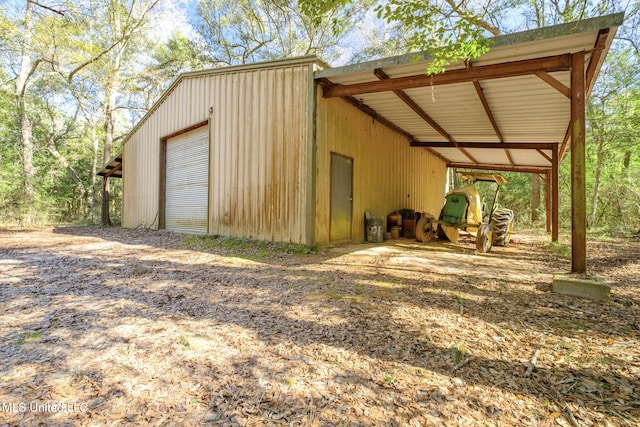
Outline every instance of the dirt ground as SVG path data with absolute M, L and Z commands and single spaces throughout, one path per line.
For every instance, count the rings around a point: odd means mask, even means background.
M 551 293 L 552 272 L 570 270 L 570 261 L 549 250 L 547 235 L 519 234 L 517 243 L 479 256 L 469 238 L 456 245 L 437 241 L 424 244 L 401 238 L 381 245 L 357 244 L 325 248 L 314 254 L 289 253 L 277 245 L 253 250 L 169 233 L 138 230 L 63 227 L 50 230 L 20 231 L 0 230 L 0 425 L 189 425 L 432 426 L 493 425 L 640 426 L 640 239 L 632 237 L 589 242 L 589 271 L 607 279 L 613 287 L 611 302 L 599 303 Z

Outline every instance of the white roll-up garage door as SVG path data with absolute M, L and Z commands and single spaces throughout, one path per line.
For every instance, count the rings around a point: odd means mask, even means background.
M 166 153 L 166 190 L 165 213 L 165 229 L 174 231 L 189 233 L 208 233 L 208 160 L 209 154 L 208 127 L 205 126 L 167 140 Z

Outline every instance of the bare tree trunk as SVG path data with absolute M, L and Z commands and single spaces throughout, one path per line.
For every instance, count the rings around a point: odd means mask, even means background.
M 96 138 L 94 125 L 92 125 L 92 140 L 93 144 L 92 157 L 91 189 L 91 193 L 89 198 L 89 202 L 90 212 L 92 222 L 95 222 L 97 218 L 96 206 L 97 180 L 96 178 L 98 170 L 99 143 L 97 138 Z
M 105 120 L 104 124 L 105 134 L 103 152 L 103 164 L 106 164 L 111 158 L 115 128 L 114 123 L 115 120 L 114 113 L 116 106 L 116 96 L 119 84 L 120 76 L 122 65 L 123 53 L 126 48 L 129 40 L 125 38 L 119 42 L 113 51 L 113 62 L 112 75 L 108 79 L 105 86 Z M 109 212 L 110 186 L 110 179 L 104 179 L 102 189 L 102 225 L 107 226 L 112 225 Z M 113 23 L 115 33 L 119 34 L 121 29 L 119 20 L 115 19 Z
M 122 54 L 126 41 L 124 45 L 116 49 L 113 60 L 113 75 L 106 84 L 105 93 L 105 117 L 104 128 L 105 132 L 103 152 L 103 164 L 106 164 L 111 159 L 115 127 L 114 124 L 115 119 L 114 114 L 116 106 L 116 96 L 122 59 Z M 102 225 L 108 226 L 112 225 L 109 212 L 110 186 L 109 179 L 104 179 L 102 189 Z
M 61 166 L 66 169 L 74 182 L 76 183 L 76 187 L 80 193 L 81 205 L 82 207 L 82 201 L 86 200 L 87 193 L 86 188 L 80 177 L 73 167 L 62 154 L 58 151 L 52 138 L 48 137 L 48 150 L 54 157 Z M 79 212 L 82 214 L 84 212 Z
M 538 211 L 540 207 L 541 199 L 541 190 L 540 179 L 539 175 L 534 173 L 531 177 L 531 222 L 537 222 L 539 218 L 539 214 Z
M 28 80 L 37 65 L 32 66 L 31 56 L 33 20 L 33 2 L 27 1 L 25 16 L 20 72 L 15 81 L 16 104 L 19 116 L 22 146 L 23 186 L 22 202 L 24 209 L 22 220 L 23 225 L 28 226 L 33 223 L 33 219 L 35 196 L 34 184 L 35 180 L 35 171 L 33 161 L 33 155 L 34 147 L 32 131 L 32 126 L 27 114 L 27 108 L 25 96 Z
M 88 121 L 91 127 L 92 153 L 91 166 L 91 178 L 90 191 L 87 198 L 90 220 L 95 223 L 97 219 L 97 213 L 96 209 L 97 201 L 97 195 L 98 189 L 96 188 L 97 180 L 99 149 L 99 142 L 96 136 L 95 129 L 96 127 L 94 123 L 89 120 Z M 80 96 L 76 95 L 79 107 L 82 111 L 86 119 L 89 119 L 92 115 L 87 112 L 82 99 Z
M 604 163 L 604 143 L 605 137 L 600 136 L 598 143 L 596 157 L 596 168 L 594 176 L 594 183 L 592 201 L 591 212 L 587 224 L 589 228 L 595 226 L 597 222 L 597 213 L 599 197 L 599 189 L 601 182 L 601 176 Z
M 631 163 L 632 152 L 629 150 L 624 153 L 623 162 L 623 170 L 624 176 L 625 178 L 629 178 L 629 167 Z M 630 146 L 633 144 L 629 144 Z
M 102 209 L 101 211 L 102 225 L 107 226 L 113 225 L 110 220 L 109 207 L 110 203 L 109 199 L 110 197 L 109 178 L 103 178 L 102 193 Z
M 115 102 L 113 93 L 110 89 L 107 93 L 107 97 L 105 105 L 105 132 L 103 158 L 103 164 L 106 164 L 110 160 L 112 144 L 113 144 L 113 110 L 112 106 Z M 102 225 L 110 227 L 111 223 L 109 212 L 109 205 L 110 187 L 108 179 L 104 179 L 102 189 L 102 198 L 101 221 Z
M 117 77 L 114 76 L 108 84 L 106 88 L 105 107 L 105 117 L 104 128 L 105 132 L 103 152 L 103 164 L 106 164 L 111 159 L 113 143 L 114 125 L 114 112 L 116 105 L 116 99 Z M 110 184 L 109 179 L 104 179 L 102 187 L 102 211 L 101 213 L 102 225 L 107 226 L 112 225 L 110 218 L 109 208 L 110 190 Z M 121 54 L 117 53 L 115 63 L 116 69 L 119 69 Z
M 22 203 L 24 207 L 22 222 L 24 226 L 30 226 L 33 222 L 35 195 L 34 182 L 35 184 L 35 170 L 33 162 L 33 154 L 34 148 L 31 122 L 27 116 L 26 105 L 23 95 L 18 101 L 18 108 L 20 116 L 20 124 L 22 143 L 23 184 Z

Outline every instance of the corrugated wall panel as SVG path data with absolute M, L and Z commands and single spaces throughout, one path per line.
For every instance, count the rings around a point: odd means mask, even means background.
M 387 214 L 399 209 L 407 208 L 439 214 L 445 193 L 446 171 L 445 163 L 422 148 L 410 147 L 406 138 L 383 125 L 341 99 L 327 99 L 318 94 L 316 146 L 317 150 L 316 201 L 316 242 L 321 243 L 329 242 L 330 206 L 330 163 L 331 151 L 353 159 L 353 206 L 352 239 L 357 241 L 365 239 L 364 220 L 365 211 L 386 219 Z
M 142 225 L 152 228 L 158 228 L 159 206 L 160 158 L 160 141 L 163 137 L 208 119 L 208 110 L 197 111 L 186 109 L 191 91 L 186 89 L 188 85 L 179 85 L 136 130 L 129 138 L 124 146 L 123 176 L 127 176 L 124 180 L 124 194 L 123 227 L 134 228 Z
M 212 100 L 214 108 L 212 127 L 210 214 L 211 233 L 224 235 L 303 243 L 305 239 L 305 199 L 307 130 L 308 65 L 256 70 L 215 76 Z
M 264 67 L 243 67 L 186 77 L 171 90 L 128 138 L 124 148 L 124 198 L 123 227 L 136 227 L 142 224 L 157 229 L 158 223 L 160 168 L 160 139 L 210 118 L 210 157 L 209 210 L 210 232 L 214 234 L 304 243 L 307 218 L 306 211 L 306 160 L 308 133 L 309 68 L 314 60 L 310 58 L 307 63 L 300 60 Z M 213 107 L 213 115 L 209 114 L 209 107 Z

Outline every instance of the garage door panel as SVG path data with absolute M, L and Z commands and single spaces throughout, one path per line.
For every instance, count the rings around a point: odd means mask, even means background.
M 173 231 L 202 234 L 208 231 L 208 127 L 203 127 L 171 139 L 167 140 L 166 159 L 166 192 L 165 215 L 165 229 Z

